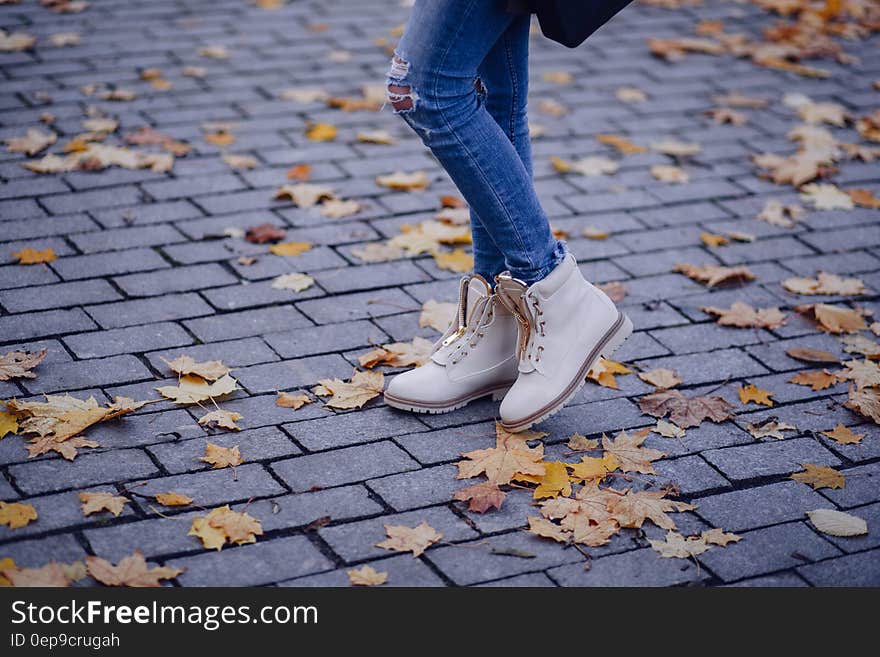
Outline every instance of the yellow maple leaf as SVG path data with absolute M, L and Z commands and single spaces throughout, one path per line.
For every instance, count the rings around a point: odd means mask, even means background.
M 535 490 L 533 495 L 535 499 L 540 499 L 556 497 L 560 495 L 567 496 L 571 495 L 571 483 L 568 476 L 567 464 L 559 461 L 545 462 L 545 473 L 541 477 Z
M 839 489 L 845 487 L 845 476 L 833 468 L 826 466 L 822 466 L 814 464 L 804 463 L 803 465 L 804 471 L 792 474 L 790 478 L 799 482 L 810 485 L 816 490 L 822 488 Z
M 833 430 L 820 432 L 824 435 L 830 438 L 839 444 L 859 444 L 866 434 L 857 434 L 844 425 L 838 424 Z
M 236 380 L 227 374 L 210 385 L 200 377 L 192 375 L 185 375 L 181 377 L 177 386 L 165 386 L 155 388 L 161 395 L 180 404 L 192 404 L 229 394 L 237 389 Z
M 297 256 L 306 251 L 310 250 L 313 245 L 307 242 L 281 242 L 283 243 L 274 244 L 269 247 L 269 251 L 275 255 L 284 256 Z
M 313 389 L 316 394 L 323 396 L 332 395 L 331 399 L 325 402 L 325 406 L 339 408 L 360 408 L 367 402 L 381 394 L 384 388 L 384 376 L 383 372 L 363 371 L 356 370 L 348 382 L 337 379 L 321 379 L 317 390 Z
M 753 384 L 746 386 L 742 386 L 737 390 L 741 401 L 744 404 L 752 402 L 770 407 L 775 405 L 771 397 L 775 393 L 758 388 Z
M 31 504 L 4 502 L 0 501 L 0 525 L 5 525 L 12 529 L 22 528 L 31 522 L 37 520 L 38 514 L 35 508 Z
M 201 539 L 205 548 L 220 550 L 226 542 L 239 545 L 256 542 L 256 537 L 263 534 L 260 520 L 242 512 L 232 511 L 228 504 L 214 509 L 206 515 L 194 518 L 188 535 L 194 535 Z
M 24 248 L 12 254 L 21 265 L 38 264 L 52 262 L 58 258 L 51 247 L 43 250 L 37 250 L 30 248 Z
M 602 458 L 589 457 L 585 456 L 581 458 L 581 462 L 567 465 L 571 472 L 570 479 L 577 483 L 586 483 L 589 481 L 599 481 L 618 468 L 621 464 L 620 460 L 613 453 L 605 453 Z
M 0 411 L 0 438 L 4 437 L 8 434 L 14 434 L 18 433 L 19 426 L 15 415 L 5 411 Z
M 225 467 L 235 467 L 243 462 L 238 445 L 231 448 L 224 447 L 208 442 L 207 442 L 204 456 L 200 457 L 198 460 L 211 464 L 213 469 L 217 469 Z
M 84 516 L 88 516 L 94 513 L 102 511 L 108 511 L 117 517 L 124 511 L 124 505 L 131 501 L 125 497 L 119 496 L 112 492 L 100 491 L 95 493 L 83 492 L 78 493 L 81 504 L 82 512 Z
M 307 138 L 313 141 L 330 141 L 335 139 L 337 135 L 337 129 L 334 125 L 323 123 L 313 123 L 308 125 L 305 135 Z
M 436 251 L 434 254 L 434 259 L 437 265 L 440 269 L 463 273 L 469 272 L 473 269 L 474 261 L 473 255 L 458 247 L 451 252 L 442 252 Z
M 154 497 L 159 504 L 172 507 L 177 506 L 185 506 L 191 504 L 193 499 L 184 494 L 173 492 L 168 492 L 166 493 L 157 493 Z
M 378 586 L 384 584 L 388 579 L 388 573 L 377 571 L 369 565 L 365 565 L 358 569 L 352 569 L 347 571 L 350 583 L 357 586 Z
M 440 540 L 444 534 L 437 531 L 425 522 L 423 520 L 419 525 L 413 528 L 386 524 L 385 528 L 388 538 L 376 544 L 377 547 L 381 547 L 392 551 L 405 552 L 411 551 L 414 557 L 418 557 L 432 544 Z

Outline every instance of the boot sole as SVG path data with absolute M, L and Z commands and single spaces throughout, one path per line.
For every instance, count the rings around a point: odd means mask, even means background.
M 586 375 L 595 365 L 601 357 L 608 358 L 621 346 L 632 333 L 633 325 L 630 319 L 621 311 L 616 322 L 590 354 L 579 370 L 578 376 L 569 383 L 561 394 L 553 401 L 535 413 L 521 420 L 509 424 L 502 421 L 500 426 L 511 433 L 521 432 L 548 418 L 563 408 L 580 390 L 586 384 Z
M 402 410 L 419 413 L 438 414 L 449 412 L 462 408 L 472 401 L 490 395 L 494 401 L 501 400 L 515 381 L 511 381 L 502 385 L 480 390 L 465 397 L 444 402 L 428 403 L 401 398 L 387 392 L 384 393 L 384 400 L 390 406 Z

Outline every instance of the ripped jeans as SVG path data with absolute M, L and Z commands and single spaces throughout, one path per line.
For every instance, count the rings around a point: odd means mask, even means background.
M 504 12 L 505 0 L 416 0 L 391 64 L 387 81 L 388 99 L 394 110 L 411 126 L 449 174 L 470 207 L 475 271 L 494 286 L 494 276 L 505 270 L 529 285 L 547 276 L 564 257 L 568 249 L 564 241 L 555 238 L 534 189 L 527 115 L 529 16 Z

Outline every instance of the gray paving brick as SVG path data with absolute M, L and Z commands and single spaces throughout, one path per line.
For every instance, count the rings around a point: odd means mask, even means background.
M 71 488 L 77 488 L 104 483 L 119 482 L 141 477 L 148 477 L 157 475 L 157 469 L 144 452 L 134 449 L 89 453 L 87 449 L 72 462 L 59 458 L 43 459 L 9 467 L 8 471 L 13 478 L 16 485 L 27 494 L 35 494 Z
M 307 300 L 297 303 L 297 308 L 307 315 L 318 324 L 323 324 L 390 315 L 406 311 L 420 309 L 413 300 L 401 291 L 394 289 L 385 289 L 378 291 L 336 295 L 332 297 L 319 299 Z
M 271 467 L 293 491 L 299 492 L 317 488 L 324 488 L 361 481 L 388 474 L 418 468 L 418 464 L 391 441 L 384 441 L 302 456 L 272 463 Z
M 816 564 L 812 564 L 799 567 L 797 572 L 815 586 L 829 587 L 834 586 L 880 586 L 880 572 L 876 567 L 877 560 L 880 556 L 880 550 L 875 549 L 870 551 L 858 553 L 832 559 Z
M 803 518 L 806 511 L 827 506 L 827 500 L 807 486 L 794 481 L 784 481 L 777 483 L 700 498 L 696 513 L 712 525 L 734 532 Z
M 845 487 L 841 489 L 822 489 L 822 494 L 834 502 L 837 507 L 846 508 L 880 500 L 880 463 L 873 463 L 851 468 L 841 469 L 841 473 L 846 477 Z
M 433 504 L 444 503 L 451 500 L 455 491 L 466 486 L 471 482 L 455 479 L 459 469 L 453 465 L 443 465 L 369 480 L 366 484 L 393 508 L 398 511 L 403 511 Z
M 52 267 L 64 280 L 71 280 L 159 269 L 169 267 L 168 263 L 154 249 L 130 249 L 120 253 L 112 252 L 61 258 L 54 262 Z
M 233 432 L 219 432 L 190 440 L 180 440 L 154 445 L 148 449 L 169 473 L 188 472 L 207 469 L 212 467 L 198 459 L 205 454 L 206 441 L 225 447 L 239 447 L 244 462 L 260 461 L 297 454 L 301 451 L 285 434 L 275 427 L 264 427 L 256 429 Z M 195 431 L 186 431 L 191 435 Z
M 210 360 L 221 360 L 228 366 L 233 368 L 246 366 L 269 361 L 277 360 L 278 356 L 260 338 L 253 337 L 237 340 L 232 340 L 207 344 L 196 344 L 184 347 L 157 351 L 146 354 L 147 358 L 155 369 L 162 372 L 170 371 L 167 365 L 162 359 L 171 361 L 182 355 L 188 355 L 200 362 Z
M 785 440 L 765 439 L 753 444 L 706 451 L 701 455 L 733 481 L 739 481 L 775 475 L 788 474 L 801 471 L 803 463 L 810 463 L 820 465 L 836 466 L 840 465 L 840 460 L 813 438 L 790 438 Z
M 53 283 L 60 280 L 58 276 L 46 265 L 38 265 L 22 266 L 14 265 L 0 266 L 0 289 L 9 289 L 37 285 L 43 285 Z
M 44 566 L 47 562 L 52 560 L 67 564 L 83 559 L 86 555 L 85 550 L 81 547 L 73 534 L 55 536 L 51 541 L 36 539 L 19 541 L 6 544 L 2 547 L 4 556 L 13 559 L 18 568 L 36 568 Z
M 187 239 L 170 225 L 161 224 L 152 226 L 136 226 L 122 228 L 80 233 L 69 237 L 81 252 L 88 254 L 106 251 L 116 251 L 141 247 L 163 246 L 183 241 Z
M 698 583 L 708 575 L 703 571 L 699 571 L 693 563 L 685 560 L 662 558 L 654 549 L 647 548 L 619 554 L 603 556 L 591 561 L 588 571 L 581 563 L 565 565 L 550 569 L 547 574 L 561 586 L 666 586 Z
M 28 391 L 34 394 L 79 389 L 97 385 L 111 385 L 153 378 L 152 373 L 134 356 L 126 354 L 104 358 L 58 364 L 34 379 L 24 379 L 22 383 Z
M 216 264 L 187 266 L 147 273 L 115 277 L 113 281 L 129 296 L 134 297 L 159 295 L 177 292 L 182 292 L 230 284 L 236 282 L 235 276 Z
M 785 572 L 745 579 L 726 586 L 739 588 L 748 587 L 760 587 L 765 588 L 769 587 L 786 588 L 795 587 L 800 588 L 809 586 L 803 579 L 793 572 L 789 571 Z
M 156 298 L 132 300 L 86 307 L 87 312 L 104 328 L 118 328 L 160 321 L 165 321 L 209 315 L 214 311 L 197 295 L 193 293 L 176 294 Z
M 261 465 L 254 463 L 247 463 L 233 468 L 227 468 L 155 478 L 140 483 L 137 489 L 139 494 L 148 496 L 170 491 L 182 493 L 192 498 L 195 504 L 205 506 L 229 503 L 254 497 L 264 497 L 288 492 L 277 482 L 273 479 Z
M 353 367 L 338 354 L 327 354 L 251 366 L 237 370 L 236 374 L 241 385 L 254 394 L 269 392 L 315 384 L 321 379 L 338 377 L 345 380 L 352 375 Z
M 138 351 L 187 345 L 193 343 L 193 338 L 177 324 L 166 322 L 84 333 L 68 336 L 63 341 L 79 358 L 95 358 L 128 353 L 134 350 Z
M 70 310 L 54 310 L 30 313 L 24 315 L 0 317 L 0 335 L 3 341 L 12 341 L 33 339 L 47 336 L 89 330 L 98 327 L 81 309 L 72 309 Z
M 303 536 L 293 536 L 226 549 L 221 552 L 214 552 L 172 560 L 166 563 L 172 567 L 186 569 L 177 579 L 185 586 L 258 586 L 329 569 L 333 564 L 325 557 Z
M 323 418 L 312 419 L 284 425 L 285 430 L 308 449 L 314 451 L 374 441 L 393 436 L 405 434 L 424 428 L 419 419 L 411 415 L 398 414 L 386 407 L 360 411 L 356 413 L 345 413 Z
M 805 562 L 816 561 L 840 554 L 839 550 L 811 530 L 802 522 L 793 522 L 742 533 L 742 541 L 729 544 L 723 548 L 714 548 L 698 556 L 698 560 L 724 581 L 732 581 L 801 565 Z
M 280 530 L 306 526 L 316 520 L 329 516 L 333 522 L 345 521 L 356 518 L 377 515 L 383 512 L 383 507 L 371 498 L 367 490 L 361 485 L 351 485 L 310 492 L 305 492 L 260 500 L 234 506 L 235 510 L 244 511 L 246 507 L 248 513 L 255 517 L 260 518 L 265 531 Z
M 269 308 L 230 313 L 184 322 L 185 326 L 204 342 L 211 342 L 260 335 L 273 332 L 278 332 L 311 325 L 308 319 L 291 306 L 286 305 Z M 198 314 L 210 314 L 209 311 Z

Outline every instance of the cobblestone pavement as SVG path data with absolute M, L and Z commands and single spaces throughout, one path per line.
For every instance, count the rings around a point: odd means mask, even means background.
M 795 191 L 759 180 L 748 158 L 753 152 L 792 150 L 785 134 L 798 120 L 779 100 L 792 90 L 866 114 L 878 105 L 869 83 L 880 78 L 876 40 L 846 43 L 860 65 L 820 64 L 834 75 L 821 81 L 757 67 L 746 60 L 695 54 L 673 64 L 651 57 L 647 37 L 691 35 L 698 19 L 723 18 L 730 29 L 757 32 L 772 19 L 750 4 L 712 1 L 679 11 L 635 5 L 579 49 L 568 50 L 537 37 L 533 41 L 532 104 L 547 96 L 574 109 L 561 119 L 534 114 L 547 133 L 534 141 L 537 187 L 556 228 L 571 231 L 569 245 L 592 281 L 625 281 L 630 292 L 622 303 L 638 330 L 616 357 L 632 366 L 675 368 L 689 394 L 715 389 L 738 407 L 736 421 L 690 428 L 682 441 L 651 435 L 645 445 L 667 451 L 655 477 L 638 477 L 633 485 L 675 483 L 697 510 L 675 516 L 683 534 L 715 526 L 741 534 L 743 541 L 689 560 L 660 558 L 645 540 L 665 534 L 655 526 L 623 531 L 606 546 L 590 549 L 590 569 L 580 551 L 520 531 L 533 511 L 528 490 L 513 490 L 502 510 L 478 515 L 451 501 L 459 453 L 492 445 L 497 404 L 483 401 L 448 415 L 417 416 L 390 409 L 377 398 L 360 410 L 337 412 L 315 403 L 296 411 L 275 406 L 276 391 L 311 387 L 319 378 L 350 376 L 357 357 L 375 344 L 438 334 L 417 324 L 421 303 L 431 298 L 453 301 L 458 274 L 441 270 L 430 257 L 362 265 L 351 248 L 398 234 L 401 226 L 434 216 L 440 195 L 455 190 L 415 136 L 391 112 L 350 112 L 280 100 L 281 89 L 317 85 L 335 94 L 354 95 L 363 83 L 383 83 L 389 55 L 374 42 L 405 20 L 407 10 L 394 0 L 296 2 L 269 12 L 242 0 L 128 2 L 95 0 L 83 14 L 58 14 L 27 0 L 0 8 L 0 27 L 40 37 L 35 51 L 1 53 L 0 138 L 20 136 L 48 110 L 63 141 L 80 131 L 87 104 L 97 105 L 120 120 L 123 133 L 148 124 L 195 147 L 167 173 L 122 168 L 41 176 L 24 170 L 18 153 L 0 154 L 0 350 L 49 348 L 37 378 L 0 383 L 0 399 L 66 391 L 78 396 L 155 398 L 154 386 L 173 380 L 161 359 L 183 354 L 225 360 L 243 387 L 222 407 L 243 413 L 243 431 L 213 434 L 213 443 L 240 446 L 245 465 L 213 471 L 200 461 L 206 438 L 194 411 L 164 401 L 87 431 L 101 445 L 70 462 L 50 455 L 29 460 L 18 435 L 0 440 L 0 499 L 33 503 L 40 520 L 16 531 L 0 526 L 0 554 L 25 567 L 97 554 L 114 561 L 138 548 L 152 561 L 186 568 L 179 585 L 348 585 L 346 569 L 368 562 L 398 585 L 779 585 L 880 584 L 880 431 L 844 407 L 845 383 L 817 392 L 786 381 L 805 366 L 784 353 L 791 346 L 822 348 L 844 357 L 840 342 L 797 314 L 777 330 L 729 329 L 715 325 L 699 308 L 736 301 L 787 308 L 816 300 L 785 293 L 778 281 L 793 275 L 813 276 L 818 269 L 857 276 L 880 291 L 880 231 L 875 210 L 813 211 L 793 230 L 754 220 L 767 199 L 795 200 Z M 543 424 L 549 457 L 561 458 L 574 431 L 590 437 L 653 425 L 635 403 L 652 388 L 633 375 L 619 377 L 619 391 L 588 384 L 571 405 Z M 703 144 L 686 186 L 654 181 L 647 167 L 669 159 L 657 153 L 627 156 L 616 176 L 592 178 L 554 173 L 548 158 L 611 154 L 593 138 L 607 131 L 644 143 L 670 135 Z M 261 519 L 266 533 L 254 544 L 208 552 L 187 532 L 194 510 L 157 512 L 146 495 L 170 490 L 186 493 L 204 508 L 227 504 Z M 290 165 L 311 163 L 313 179 L 367 205 L 354 217 L 336 220 L 271 199 Z M 758 280 L 739 289 L 711 291 L 670 270 L 676 262 L 748 264 Z M 414 525 L 423 520 L 444 534 L 443 541 L 416 559 L 377 548 L 385 523 Z M 277 257 L 222 231 L 266 222 L 288 227 L 288 239 L 312 242 L 315 248 L 295 259 Z M 715 93 L 733 90 L 774 99 L 745 126 L 717 125 L 703 115 Z M 842 539 L 817 533 L 804 512 L 823 507 L 850 511 L 868 520 L 868 537 Z M 235 122 L 233 152 L 253 155 L 261 165 L 250 171 L 233 171 L 201 134 L 204 121 Z M 121 516 L 82 516 L 76 491 L 130 489 L 133 501 Z M 816 490 L 788 478 L 804 463 L 833 465 L 847 475 L 845 490 Z M 373 180 L 398 168 L 429 171 L 435 183 L 424 193 L 388 191 Z M 744 425 L 772 414 L 799 427 L 784 441 L 756 441 Z M 878 164 L 846 162 L 834 182 L 880 190 Z M 132 102 L 106 102 L 82 95 L 81 85 L 112 83 L 139 92 Z M 271 278 L 294 269 L 313 275 L 317 285 L 299 294 L 270 287 Z M 700 244 L 700 232 L 754 232 L 758 241 L 710 249 Z M 740 405 L 735 390 L 746 382 L 774 391 L 777 406 Z M 59 257 L 48 265 L 13 265 L 13 250 L 52 247 Z M 819 433 L 841 423 L 868 435 L 860 444 L 839 445 Z M 338 125 L 338 139 L 319 144 L 304 137 L 307 122 Z M 387 129 L 400 140 L 392 146 L 356 143 L 361 129 Z M 639 87 L 650 97 L 644 104 L 624 104 L 614 97 L 620 86 Z M 138 77 L 143 68 L 159 68 L 174 87 L 160 91 Z M 81 31 L 81 46 L 51 47 L 49 33 Z M 199 57 L 198 48 L 220 44 L 230 52 L 227 61 Z M 570 86 L 541 79 L 542 71 L 571 71 Z M 613 232 L 604 242 L 579 237 L 586 225 Z M 188 64 L 208 69 L 202 79 L 181 75 Z M 326 515 L 331 524 L 310 531 L 306 526 Z M 237 258 L 256 253 L 259 262 L 243 267 Z M 861 305 L 880 312 L 875 296 L 865 296 Z

